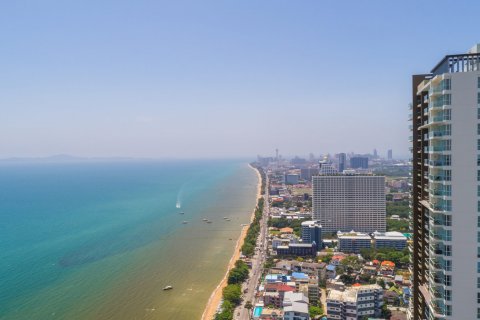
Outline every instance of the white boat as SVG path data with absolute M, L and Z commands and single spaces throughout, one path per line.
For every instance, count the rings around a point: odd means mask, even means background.
M 184 221 L 181 223 L 186 224 L 188 223 L 188 221 Z
M 209 220 L 205 218 L 203 218 L 202 221 L 206 221 L 205 222 Z
M 169 290 L 173 289 L 173 287 L 169 285 L 165 287 L 164 286 L 163 290 Z
M 181 214 L 183 214 L 181 215 L 185 214 L 182 210 L 181 212 L 178 213 Z

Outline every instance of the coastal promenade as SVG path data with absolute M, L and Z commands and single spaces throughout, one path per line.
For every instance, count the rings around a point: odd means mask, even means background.
M 246 302 L 250 301 L 254 306 L 255 302 L 255 295 L 256 289 L 263 271 L 263 267 L 266 257 L 268 246 L 267 238 L 268 218 L 270 210 L 269 203 L 269 182 L 267 177 L 266 182 L 264 200 L 264 208 L 260 225 L 261 226 L 260 233 L 257 240 L 257 247 L 255 251 L 255 254 L 252 259 L 252 267 L 249 279 L 243 284 L 242 289 L 244 293 L 243 297 L 243 303 L 235 309 L 234 319 L 241 320 L 249 320 L 251 311 L 244 307 Z

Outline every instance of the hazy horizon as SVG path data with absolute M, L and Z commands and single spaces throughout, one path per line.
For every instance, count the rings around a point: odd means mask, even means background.
M 285 156 L 346 152 L 371 153 L 375 147 L 382 157 L 391 148 L 395 158 L 408 158 L 408 104 L 411 98 L 411 74 L 428 72 L 446 54 L 463 53 L 480 40 L 474 28 L 480 3 L 455 3 L 455 10 L 462 13 L 439 23 L 438 18 L 445 14 L 444 1 L 367 2 L 271 1 L 222 2 L 218 1 L 110 1 L 100 2 L 29 1 L 0 3 L 0 28 L 2 72 L 0 79 L 0 158 L 21 157 L 40 157 L 62 154 L 86 157 L 183 158 L 254 158 L 258 155 L 272 156 L 276 147 Z M 434 31 L 429 31 L 428 25 L 435 25 Z

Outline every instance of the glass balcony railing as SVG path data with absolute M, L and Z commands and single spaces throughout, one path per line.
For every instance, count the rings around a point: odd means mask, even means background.
M 430 189 L 429 191 L 430 195 L 435 196 L 451 196 L 451 191 L 439 189 Z
M 429 151 L 427 152 L 439 152 L 450 151 L 450 148 L 445 146 L 429 146 L 427 150 Z
M 430 131 L 429 132 L 428 137 L 431 138 L 440 137 L 449 136 L 452 134 L 448 131 L 442 130 L 432 130 Z
M 439 167 L 446 166 L 450 166 L 451 164 L 450 162 L 439 160 L 431 160 L 427 163 L 431 166 Z

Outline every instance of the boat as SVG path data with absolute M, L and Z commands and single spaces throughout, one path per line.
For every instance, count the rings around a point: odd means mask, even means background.
M 227 217 L 223 217 L 223 219 L 228 220 L 226 219 L 230 219 Z
M 209 220 L 205 218 L 204 218 L 201 220 L 207 222 Z
M 173 289 L 173 287 L 169 285 L 163 288 L 163 290 L 166 290 L 164 291 L 169 290 Z
M 181 214 L 183 214 L 181 215 L 185 214 L 182 210 L 181 212 L 178 213 Z
M 212 221 L 205 221 L 208 223 L 212 223 Z
M 226 221 L 230 221 L 232 220 L 228 218 L 226 219 L 224 220 Z
M 184 221 L 181 223 L 186 224 L 188 223 L 188 221 Z

